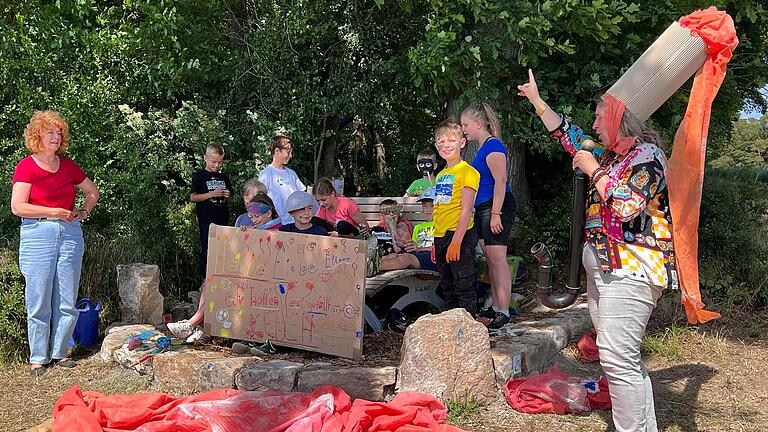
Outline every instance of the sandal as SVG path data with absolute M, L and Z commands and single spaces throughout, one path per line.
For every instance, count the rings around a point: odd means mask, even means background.
M 67 368 L 73 368 L 77 365 L 75 361 L 70 358 L 66 358 L 56 359 L 54 360 L 54 364 L 57 366 Z
M 33 367 L 35 368 L 30 367 L 29 372 L 32 377 L 37 378 L 43 375 L 46 371 L 46 370 L 45 366 L 41 365 L 36 365 L 39 367 Z

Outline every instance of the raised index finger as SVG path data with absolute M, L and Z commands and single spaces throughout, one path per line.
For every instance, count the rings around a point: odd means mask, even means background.
M 529 81 L 530 83 L 535 85 L 536 82 L 535 79 L 533 72 L 531 68 L 528 69 Z

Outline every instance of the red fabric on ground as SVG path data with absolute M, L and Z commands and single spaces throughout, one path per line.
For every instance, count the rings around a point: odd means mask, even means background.
M 592 362 L 599 361 L 599 353 L 598 348 L 596 344 L 596 331 L 593 329 L 586 333 L 578 340 L 577 344 L 582 360 L 588 362 Z
M 589 405 L 592 410 L 611 410 L 611 401 L 608 387 L 608 383 L 606 377 L 602 376 L 598 381 L 599 392 L 593 393 L 588 394 Z
M 111 432 L 137 431 L 146 432 L 169 432 L 240 431 L 249 430 L 269 432 L 285 431 L 290 432 L 462 432 L 457 428 L 444 424 L 447 414 L 445 406 L 436 399 L 426 395 L 409 392 L 400 393 L 389 403 L 367 401 L 360 399 L 353 402 L 342 389 L 331 386 L 323 386 L 310 393 L 262 392 L 246 392 L 230 389 L 212 391 L 178 398 L 162 393 L 154 393 L 107 396 L 97 392 L 82 392 L 76 385 L 62 394 L 53 409 L 54 431 Z
M 699 287 L 698 260 L 698 228 L 707 139 L 712 103 L 725 77 L 726 67 L 738 42 L 733 21 L 726 13 L 712 7 L 703 11 L 699 10 L 678 20 L 681 25 L 702 38 L 707 46 L 707 60 L 695 77 L 685 115 L 675 136 L 672 153 L 668 166 L 668 181 L 670 208 L 673 224 L 674 249 L 680 281 L 682 302 L 689 322 L 693 324 L 700 323 L 719 317 L 718 313 L 704 310 Z
M 610 409 L 610 399 L 607 382 L 604 377 L 597 382 L 599 391 L 590 394 L 582 384 L 586 379 L 578 377 L 559 371 L 555 364 L 547 373 L 539 375 L 510 380 L 504 385 L 503 390 L 507 401 L 515 410 L 525 413 L 549 413 L 560 414 L 585 412 L 594 409 Z

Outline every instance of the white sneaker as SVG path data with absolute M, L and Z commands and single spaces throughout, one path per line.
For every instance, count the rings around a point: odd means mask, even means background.
M 166 324 L 168 329 L 174 337 L 181 339 L 185 339 L 189 337 L 194 331 L 194 327 L 186 320 L 175 322 Z
M 198 326 L 199 327 L 195 327 L 193 332 L 187 337 L 186 342 L 189 343 L 193 343 L 203 338 L 204 334 L 202 328 Z

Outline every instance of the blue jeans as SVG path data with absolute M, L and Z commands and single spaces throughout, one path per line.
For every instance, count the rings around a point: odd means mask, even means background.
M 74 330 L 78 315 L 76 303 L 84 249 L 84 243 L 80 222 L 76 220 L 70 223 L 64 221 L 28 219 L 23 218 L 20 231 L 19 265 L 26 282 L 25 297 L 28 325 L 28 337 L 30 348 L 30 364 L 47 364 L 53 359 L 66 358 L 69 340 Z

